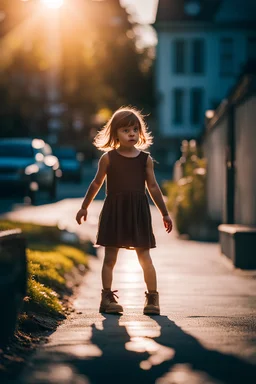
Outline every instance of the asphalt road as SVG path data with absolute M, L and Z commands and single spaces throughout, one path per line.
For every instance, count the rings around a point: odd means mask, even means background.
M 83 175 L 83 179 L 81 183 L 74 183 L 71 181 L 58 181 L 57 188 L 57 195 L 55 200 L 49 200 L 46 192 L 39 192 L 37 196 L 36 206 L 41 206 L 45 204 L 56 203 L 54 202 L 60 201 L 67 198 L 71 198 L 82 197 L 85 193 L 86 190 L 96 171 L 95 165 L 88 164 L 84 166 Z M 15 210 L 25 207 L 29 207 L 31 205 L 28 200 L 20 197 L 11 198 L 0 196 L 0 214 L 1 214 Z M 104 195 L 104 188 L 102 188 L 97 197 L 97 199 L 103 199 Z

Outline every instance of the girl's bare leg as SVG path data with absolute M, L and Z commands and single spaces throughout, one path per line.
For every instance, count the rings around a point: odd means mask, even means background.
M 105 247 L 105 255 L 102 268 L 102 283 L 103 289 L 111 289 L 113 277 L 113 269 L 116 263 L 118 251 L 119 251 L 119 248 L 111 247 Z
M 148 290 L 148 292 L 156 292 L 157 290 L 157 284 L 156 273 L 150 254 L 149 249 L 143 248 L 136 248 L 136 252 L 138 257 L 139 262 L 143 270 L 144 275 L 144 279 Z

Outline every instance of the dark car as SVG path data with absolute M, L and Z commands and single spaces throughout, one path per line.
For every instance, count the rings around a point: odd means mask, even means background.
M 62 180 L 71 180 L 80 183 L 82 180 L 82 170 L 83 154 L 77 152 L 74 148 L 70 147 L 57 147 L 52 149 L 54 154 L 59 160 L 62 173 Z
M 40 190 L 47 191 L 51 199 L 56 197 L 56 186 L 57 178 L 61 176 L 61 172 L 58 159 L 52 155 L 51 146 L 40 139 L 9 138 L 11 139 L 0 139 L 0 194 L 7 193 L 11 197 L 15 195 L 27 196 L 27 195 L 34 199 L 36 191 Z

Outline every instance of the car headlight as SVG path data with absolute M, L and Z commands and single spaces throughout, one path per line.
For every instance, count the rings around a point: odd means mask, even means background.
M 25 168 L 25 173 L 26 175 L 30 175 L 36 173 L 40 172 L 39 171 L 39 167 L 35 164 L 32 164 L 30 165 Z

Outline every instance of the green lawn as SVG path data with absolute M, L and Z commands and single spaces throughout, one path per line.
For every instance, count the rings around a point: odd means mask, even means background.
M 28 282 L 27 287 L 27 295 L 24 300 L 24 311 L 34 311 L 41 314 L 48 314 L 53 316 L 64 315 L 64 309 L 61 301 L 63 294 L 71 294 L 70 283 L 76 271 L 80 273 L 86 270 L 88 259 L 87 255 L 81 244 L 71 245 L 61 243 L 61 232 L 58 227 L 36 225 L 31 223 L 15 222 L 4 220 L 0 220 L 0 231 L 9 229 L 20 228 L 27 241 Z

